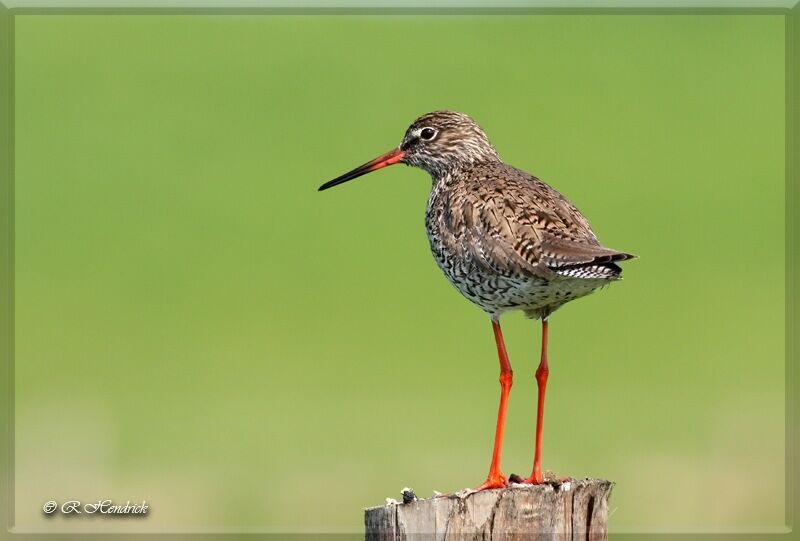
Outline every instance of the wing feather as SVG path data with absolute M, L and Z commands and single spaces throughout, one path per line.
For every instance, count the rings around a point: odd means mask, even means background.
M 474 175 L 457 217 L 453 217 L 463 228 L 462 249 L 470 254 L 473 261 L 497 274 L 522 277 L 531 276 L 547 279 L 554 277 L 559 269 L 620 261 L 634 257 L 629 254 L 601 246 L 585 217 L 561 194 L 535 177 L 505 164 L 495 164 L 492 170 L 480 171 L 478 175 Z

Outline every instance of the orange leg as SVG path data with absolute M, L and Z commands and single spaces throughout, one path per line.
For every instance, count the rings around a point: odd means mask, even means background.
M 498 353 L 500 365 L 500 374 L 501 394 L 492 459 L 488 476 L 486 481 L 474 489 L 476 491 L 494 488 L 501 488 L 507 486 L 507 480 L 500 469 L 504 428 L 508 398 L 513 381 L 513 374 L 505 346 L 499 322 L 493 320 L 492 322 Z
M 545 318 L 542 322 L 542 344 L 540 364 L 536 372 L 536 377 L 538 388 L 537 418 L 535 442 L 535 451 L 533 471 L 530 477 L 523 482 L 537 485 L 544 482 L 544 478 L 541 469 L 543 423 L 544 407 L 546 388 L 549 371 L 547 355 L 548 335 L 548 322 Z

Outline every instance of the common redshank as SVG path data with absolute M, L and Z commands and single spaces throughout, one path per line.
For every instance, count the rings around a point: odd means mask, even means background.
M 426 228 L 433 256 L 449 281 L 468 299 L 484 310 L 491 320 L 499 358 L 501 393 L 490 469 L 486 480 L 474 490 L 505 487 L 508 482 L 500 467 L 506 411 L 513 375 L 499 321 L 502 313 L 520 308 L 529 318 L 542 320 L 541 358 L 536 374 L 538 394 L 533 472 L 523 483 L 538 484 L 545 482 L 541 467 L 544 403 L 549 370 L 547 353 L 549 316 L 565 303 L 583 296 L 621 277 L 622 269 L 615 263 L 635 256 L 601 246 L 586 218 L 560 193 L 534 176 L 504 163 L 482 129 L 467 114 L 451 111 L 436 111 L 421 116 L 409 127 L 398 147 L 320 186 L 321 191 L 393 164 L 402 163 L 426 170 L 432 176 L 432 186 L 426 210 Z

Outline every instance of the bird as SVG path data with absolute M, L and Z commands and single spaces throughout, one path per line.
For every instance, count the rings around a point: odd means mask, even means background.
M 482 128 L 468 115 L 456 111 L 440 110 L 421 115 L 408 127 L 398 147 L 320 186 L 317 190 L 322 191 L 399 162 L 429 172 L 432 183 L 425 214 L 425 225 L 432 255 L 445 276 L 461 294 L 484 311 L 490 318 L 499 359 L 501 392 L 491 461 L 487 479 L 473 491 L 507 487 L 510 481 L 535 485 L 546 482 L 542 470 L 542 444 L 545 397 L 549 373 L 548 354 L 548 328 L 550 316 L 565 303 L 584 296 L 621 278 L 622 270 L 618 263 L 636 256 L 601 245 L 586 218 L 567 198 L 537 177 L 503 162 Z M 500 325 L 501 315 L 519 309 L 529 318 L 541 321 L 541 347 L 539 364 L 535 374 L 538 389 L 533 468 L 530 477 L 505 476 L 500 468 L 507 407 L 514 376 Z

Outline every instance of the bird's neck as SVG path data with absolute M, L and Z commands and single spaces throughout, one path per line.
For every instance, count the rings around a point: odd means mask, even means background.
M 455 179 L 461 178 L 468 175 L 474 169 L 479 166 L 495 161 L 499 161 L 499 158 L 494 158 L 490 159 L 484 159 L 472 161 L 458 162 L 449 163 L 440 167 L 431 167 L 426 169 L 431 176 L 432 182 L 434 186 L 441 184 L 445 185 L 451 182 Z

